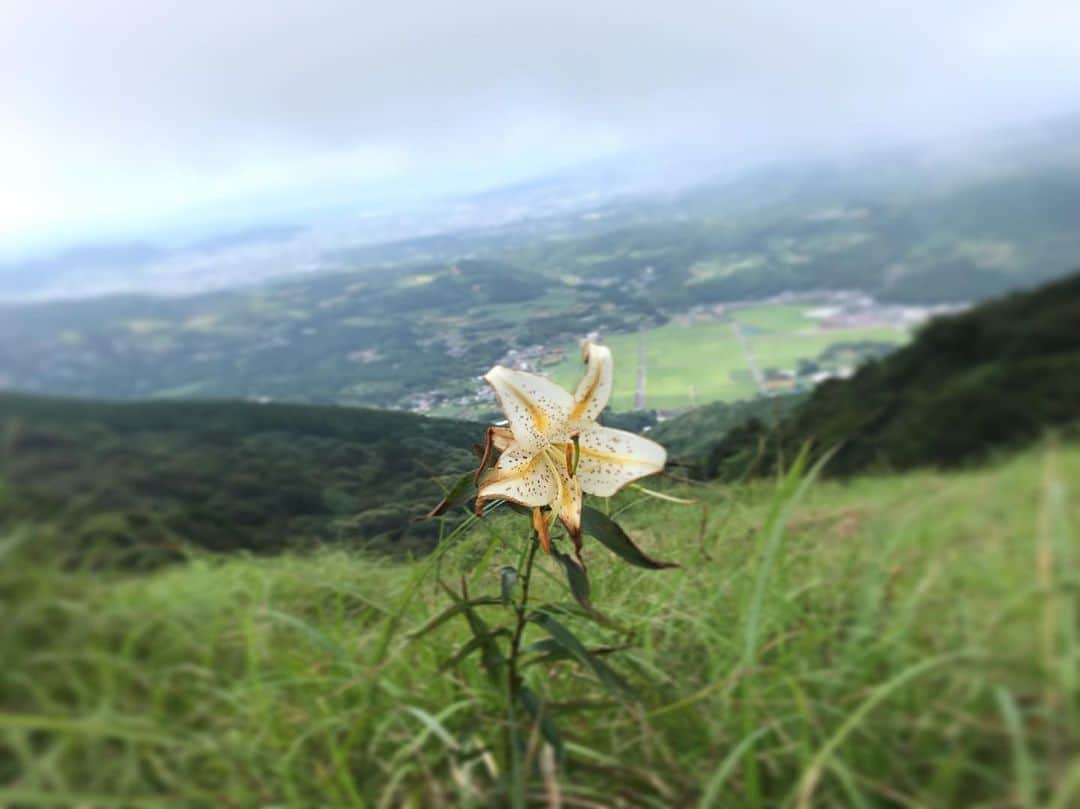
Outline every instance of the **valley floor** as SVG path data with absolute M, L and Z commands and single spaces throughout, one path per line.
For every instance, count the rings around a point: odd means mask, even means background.
M 1080 447 L 1047 445 L 981 470 L 814 483 L 803 492 L 769 483 L 672 489 L 695 505 L 658 501 L 634 491 L 610 504 L 643 549 L 683 566 L 658 572 L 629 567 L 586 538 L 593 602 L 612 622 L 573 624 L 589 645 L 618 648 L 603 658 L 633 686 L 635 696 L 610 695 L 568 660 L 524 670 L 566 742 L 566 763 L 532 785 L 539 806 L 558 788 L 565 806 L 1059 807 L 1080 804 L 1080 637 L 1077 626 Z M 58 569 L 49 560 L 48 530 L 15 530 L 0 542 L 0 806 L 420 806 L 490 806 L 503 713 L 474 657 L 443 666 L 471 637 L 459 617 L 414 640 L 407 635 L 449 604 L 438 578 L 477 595 L 499 595 L 499 568 L 516 562 L 526 527 L 514 518 L 486 519 L 424 560 L 394 565 L 342 550 L 267 558 L 197 556 L 185 564 L 142 575 Z M 569 601 L 555 559 L 538 557 L 534 598 Z M 503 605 L 483 607 L 495 622 Z

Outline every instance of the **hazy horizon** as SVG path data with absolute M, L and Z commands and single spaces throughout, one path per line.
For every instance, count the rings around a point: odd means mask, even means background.
M 362 8 L 343 3 L 233 3 L 211 15 L 186 3 L 105 2 L 79 8 L 66 3 L 5 0 L 0 6 L 0 174 L 0 252 L 52 249 L 87 239 L 124 239 L 148 232 L 225 230 L 266 222 L 290 223 L 305 210 L 340 205 L 409 203 L 496 187 L 600 160 L 697 155 L 733 170 L 765 160 L 805 159 L 967 134 L 1080 112 L 1080 8 L 1060 1 L 958 3 L 945 10 L 928 3 L 887 3 L 856 11 L 832 1 L 806 8 L 771 2 L 747 8 L 683 2 L 637 6 L 558 3 L 512 10 L 490 3 L 405 2 L 389 8 Z

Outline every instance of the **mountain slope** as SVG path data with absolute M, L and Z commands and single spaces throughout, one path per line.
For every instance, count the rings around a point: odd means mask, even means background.
M 658 424 L 649 431 L 649 437 L 659 442 L 667 449 L 670 461 L 669 467 L 688 469 L 696 474 L 701 472 L 718 437 L 752 419 L 760 420 L 763 424 L 774 425 L 791 412 L 801 402 L 805 400 L 805 394 L 797 393 L 771 398 L 759 398 L 730 402 L 716 402 L 705 405 Z
M 442 495 L 433 478 L 466 470 L 470 464 L 469 446 L 481 436 L 477 425 L 379 410 L 218 402 L 101 403 L 0 395 L 0 483 L 7 482 L 7 499 L 0 502 L 0 522 L 31 521 L 52 523 L 64 531 L 73 550 L 81 554 L 92 546 L 111 552 L 125 547 L 141 560 L 172 554 L 186 542 L 217 550 L 242 549 L 263 552 L 321 542 L 363 543 L 400 551 L 428 549 L 439 528 L 411 521 Z
M 907 468 L 923 465 L 952 465 L 985 456 L 991 450 L 1023 444 L 1049 428 L 1074 424 L 1080 417 L 1080 272 L 1056 283 L 989 302 L 962 314 L 939 318 L 929 323 L 910 345 L 878 361 L 863 366 L 852 379 L 828 381 L 775 427 L 757 418 L 732 429 L 713 446 L 704 467 L 705 476 L 738 476 L 754 463 L 763 471 L 770 471 L 809 439 L 821 450 L 837 447 L 829 468 L 835 474 L 849 474 L 868 468 Z

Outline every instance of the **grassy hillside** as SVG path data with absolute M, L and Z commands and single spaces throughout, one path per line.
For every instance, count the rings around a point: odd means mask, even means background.
M 1048 428 L 1075 425 L 1080 416 L 1080 272 L 1030 292 L 1018 293 L 983 304 L 965 313 L 935 319 L 922 329 L 911 344 L 880 360 L 864 365 L 852 379 L 827 381 L 776 427 L 756 419 L 728 432 L 710 452 L 705 471 L 707 475 L 739 476 L 755 462 L 763 472 L 776 468 L 783 457 L 791 457 L 805 440 L 814 440 L 820 449 L 839 448 L 828 469 L 845 475 L 868 468 L 907 468 L 928 464 L 950 465 L 985 456 L 990 450 L 1027 443 Z
M 1071 807 L 1080 800 L 1076 742 L 1080 735 L 1080 638 L 1076 633 L 1080 447 L 1041 448 L 989 469 L 955 474 L 930 473 L 816 484 L 801 497 L 778 500 L 774 483 L 689 488 L 695 507 L 626 497 L 614 505 L 645 548 L 684 564 L 682 570 L 645 571 L 612 561 L 598 544 L 587 547 L 594 602 L 617 621 L 586 630 L 588 644 L 616 649 L 604 659 L 636 689 L 636 697 L 613 698 L 571 662 L 539 663 L 524 670 L 528 682 L 554 699 L 547 707 L 567 741 L 567 762 L 555 779 L 568 806 L 715 807 Z M 463 575 L 475 596 L 498 595 L 500 565 L 515 563 L 524 525 L 488 521 L 422 563 L 394 564 L 344 549 L 266 558 L 202 555 L 189 564 L 140 575 L 61 569 L 50 556 L 58 532 L 16 528 L 3 536 L 0 592 L 4 629 L 0 640 L 0 804 L 21 807 L 487 806 L 495 763 L 490 746 L 503 722 L 474 656 L 442 667 L 470 637 L 462 622 L 450 621 L 419 641 L 405 637 L 448 603 L 435 578 L 456 584 Z M 534 585 L 540 597 L 566 598 L 554 561 L 541 557 Z M 537 806 L 553 780 L 532 781 Z M 481 552 L 493 535 L 504 540 L 490 557 Z M 484 615 L 505 610 L 495 598 Z
M 74 552 L 124 553 L 134 562 L 174 556 L 190 543 L 216 550 L 274 551 L 320 542 L 362 543 L 399 551 L 431 549 L 439 528 L 411 521 L 425 509 L 416 504 L 440 499 L 439 477 L 463 472 L 475 461 L 467 450 L 482 434 L 478 425 L 377 410 L 219 402 L 101 403 L 0 395 L 0 476 L 10 488 L 8 501 L 0 511 L 0 525 L 26 520 L 51 522 L 63 529 L 67 549 Z

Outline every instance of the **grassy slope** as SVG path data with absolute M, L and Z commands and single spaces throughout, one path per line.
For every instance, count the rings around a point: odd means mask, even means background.
M 1068 755 L 1080 732 L 1076 614 L 1079 447 L 1038 449 L 985 470 L 946 475 L 928 472 L 815 485 L 789 515 L 774 566 L 766 565 L 766 522 L 776 499 L 772 482 L 689 490 L 708 506 L 704 523 L 702 507 L 622 499 L 623 521 L 647 548 L 684 564 L 684 569 L 650 573 L 612 562 L 596 544 L 588 548 L 595 603 L 627 627 L 634 645 L 608 659 L 640 688 L 640 702 L 616 706 L 570 663 L 526 670 L 532 686 L 574 706 L 555 714 L 571 744 L 569 765 L 561 774 L 563 794 L 634 806 L 1070 806 L 1080 797 L 1080 768 Z M 515 543 L 524 526 L 495 520 L 426 562 L 393 565 L 341 550 L 273 558 L 204 558 L 142 577 L 61 572 L 47 562 L 48 535 L 6 537 L 0 583 L 5 631 L 0 636 L 0 804 L 27 806 L 469 806 L 487 780 L 483 760 L 453 750 L 494 736 L 499 721 L 474 658 L 440 675 L 436 669 L 468 636 L 455 621 L 413 644 L 394 629 L 415 628 L 446 603 L 429 569 L 437 562 L 446 581 L 468 575 L 474 595 L 496 592 L 498 566 L 516 561 L 513 548 L 482 558 L 480 551 L 493 535 Z M 541 561 L 537 591 L 557 595 L 562 586 L 549 559 Z M 620 643 L 619 633 L 595 627 L 586 634 L 591 643 Z M 751 606 L 760 580 L 761 610 Z

